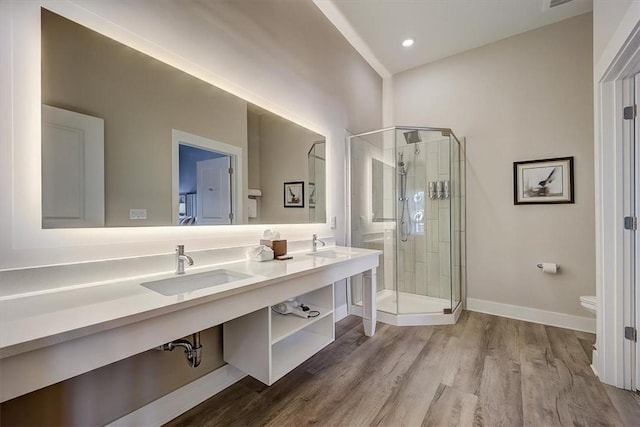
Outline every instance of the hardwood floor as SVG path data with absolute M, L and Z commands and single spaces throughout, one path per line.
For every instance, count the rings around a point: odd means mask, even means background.
M 167 424 L 171 426 L 298 426 L 302 425 L 347 426 L 580 426 L 640 426 L 640 399 L 638 395 L 601 384 L 590 369 L 590 354 L 594 335 L 564 329 L 465 311 L 456 325 L 440 326 L 396 327 L 379 323 L 376 336 L 365 338 L 360 318 L 350 316 L 336 324 L 336 341 L 269 388 L 249 376 Z

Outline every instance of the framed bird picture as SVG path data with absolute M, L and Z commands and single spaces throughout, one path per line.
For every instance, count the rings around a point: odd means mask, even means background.
M 514 204 L 547 204 L 574 203 L 573 164 L 573 157 L 557 158 L 513 162 L 514 186 Z
M 304 181 L 296 181 L 294 182 L 284 182 L 284 207 L 287 208 L 304 208 Z

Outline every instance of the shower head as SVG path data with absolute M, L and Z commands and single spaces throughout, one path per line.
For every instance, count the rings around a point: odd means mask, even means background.
M 420 134 L 418 130 L 413 130 L 405 132 L 404 131 L 404 136 L 407 144 L 412 144 L 422 142 Z

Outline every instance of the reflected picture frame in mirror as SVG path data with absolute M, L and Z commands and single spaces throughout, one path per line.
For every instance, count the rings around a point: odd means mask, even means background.
M 283 206 L 286 208 L 304 208 L 305 204 L 305 200 L 304 181 L 293 181 L 291 182 L 285 182 L 283 192 Z

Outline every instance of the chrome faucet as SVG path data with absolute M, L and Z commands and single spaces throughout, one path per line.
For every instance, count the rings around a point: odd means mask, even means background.
M 193 266 L 194 262 L 192 258 L 184 253 L 184 245 L 178 245 L 176 249 L 176 274 L 185 274 L 185 268 L 184 263 L 187 262 L 189 266 Z
M 318 242 L 319 243 L 324 247 L 326 244 L 325 242 L 319 239 L 318 238 L 317 234 L 313 234 L 312 245 L 312 251 L 315 252 L 317 251 Z

